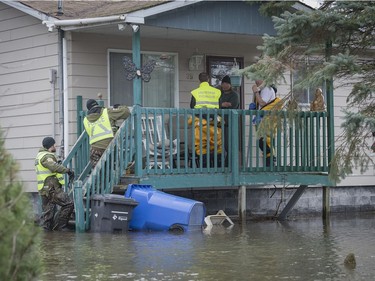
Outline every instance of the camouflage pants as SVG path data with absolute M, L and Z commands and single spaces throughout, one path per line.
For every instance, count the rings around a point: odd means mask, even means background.
M 43 228 L 47 230 L 60 230 L 64 228 L 67 224 L 74 209 L 74 205 L 72 200 L 67 193 L 63 192 L 61 185 L 55 177 L 51 177 L 46 179 L 44 188 L 38 192 L 41 196 L 42 206 L 42 215 L 41 220 Z M 59 211 L 56 213 L 57 205 L 61 207 Z
M 91 147 L 90 150 L 90 162 L 92 166 L 92 168 L 94 168 L 100 159 L 102 155 L 103 155 L 105 150 Z

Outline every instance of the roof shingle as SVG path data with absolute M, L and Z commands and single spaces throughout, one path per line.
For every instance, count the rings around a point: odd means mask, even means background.
M 60 19 L 78 19 L 101 17 L 124 14 L 159 5 L 171 1 L 159 0 L 153 0 L 149 1 L 143 0 L 134 0 L 118 1 L 114 0 L 110 1 L 62 1 L 63 5 L 63 15 L 57 15 L 58 9 L 58 0 L 53 1 L 18 1 L 21 3 L 33 9 L 53 17 Z

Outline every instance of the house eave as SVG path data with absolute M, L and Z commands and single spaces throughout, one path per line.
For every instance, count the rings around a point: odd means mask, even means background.
M 7 5 L 25 13 L 38 19 L 42 21 L 51 21 L 57 18 L 51 17 L 41 12 L 36 10 L 16 1 L 0 1 Z

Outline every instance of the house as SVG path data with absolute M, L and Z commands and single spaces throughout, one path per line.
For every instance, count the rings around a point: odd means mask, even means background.
M 190 91 L 198 86 L 198 74 L 204 70 L 213 76 L 211 83 L 217 85 L 225 74 L 229 74 L 237 66 L 241 68 L 253 63 L 260 53 L 256 46 L 261 45 L 263 34 L 275 34 L 271 19 L 258 14 L 259 4 L 242 1 L 197 1 L 0 1 L 0 124 L 6 133 L 5 146 L 20 164 L 20 174 L 26 191 L 34 193 L 36 184 L 34 168 L 34 158 L 44 136 L 54 136 L 60 146 L 59 155 L 65 158 L 78 138 L 77 110 L 77 97 L 82 97 L 83 105 L 89 98 L 102 99 L 106 106 L 117 104 L 138 105 L 154 108 L 189 108 Z M 122 61 L 124 56 L 133 57 L 137 67 L 141 68 L 151 61 L 156 61 L 157 65 L 151 73 L 151 81 L 145 82 L 140 79 L 126 80 Z M 339 185 L 343 186 L 373 186 L 375 175 L 371 169 L 365 175 L 351 175 Z M 236 89 L 240 95 L 240 109 L 247 109 L 252 99 L 252 82 L 243 77 L 242 85 Z M 345 103 L 346 93 L 340 92 L 334 99 L 335 135 L 340 131 L 340 107 Z M 279 93 L 286 93 L 289 85 L 278 85 Z M 308 6 L 298 2 L 294 8 L 308 10 Z

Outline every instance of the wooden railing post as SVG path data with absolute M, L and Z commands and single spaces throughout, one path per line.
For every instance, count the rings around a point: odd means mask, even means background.
M 75 224 L 76 232 L 84 232 L 85 230 L 84 210 L 83 200 L 82 191 L 82 181 L 79 180 L 74 182 L 74 196 L 75 216 Z
M 231 147 L 232 156 L 230 160 L 232 161 L 231 165 L 232 169 L 232 185 L 234 186 L 238 186 L 239 184 L 239 148 L 238 150 L 239 144 L 239 138 L 240 134 L 238 134 L 239 130 L 239 115 L 237 110 L 231 110 L 230 114 L 231 122 L 231 134 L 232 138 Z
M 135 105 L 133 109 L 134 115 L 134 121 L 135 141 L 135 176 L 137 177 L 141 177 L 142 175 L 142 141 L 141 120 L 141 116 L 142 114 L 141 109 L 139 105 Z

